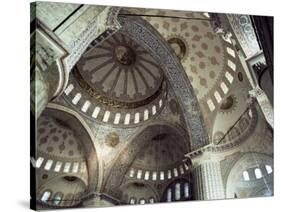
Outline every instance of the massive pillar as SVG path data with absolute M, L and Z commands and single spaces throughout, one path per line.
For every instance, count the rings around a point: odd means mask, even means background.
M 220 163 L 217 161 L 207 161 L 200 164 L 193 169 L 193 175 L 195 184 L 194 185 L 194 191 L 195 199 L 202 200 L 209 200 L 222 199 L 224 198 L 224 194 L 223 183 L 221 174 Z

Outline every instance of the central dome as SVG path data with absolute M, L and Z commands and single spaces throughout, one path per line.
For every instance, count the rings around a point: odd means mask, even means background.
M 102 97 L 121 102 L 130 103 L 148 100 L 152 96 L 158 92 L 163 80 L 163 74 L 161 69 L 157 63 L 144 48 L 139 45 L 132 39 L 121 33 L 117 32 L 109 38 L 85 52 L 77 64 L 77 69 L 82 78 L 89 86 L 96 93 Z

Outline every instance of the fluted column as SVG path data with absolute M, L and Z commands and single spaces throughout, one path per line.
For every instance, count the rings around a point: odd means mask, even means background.
M 193 172 L 193 176 L 195 184 L 194 185 L 194 189 L 195 199 L 202 200 L 224 199 L 225 195 L 224 194 L 223 183 L 221 174 L 220 163 L 216 161 L 215 162 L 209 161 L 207 161 L 200 164 L 194 168 Z

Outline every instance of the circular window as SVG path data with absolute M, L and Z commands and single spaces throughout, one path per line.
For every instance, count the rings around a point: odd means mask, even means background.
M 221 104 L 220 109 L 224 110 L 228 110 L 233 106 L 234 100 L 232 96 L 228 96 Z
M 177 57 L 181 60 L 185 55 L 187 50 L 186 47 L 185 43 L 180 39 L 178 38 L 170 38 L 168 41 L 168 42 L 174 51 Z
M 114 147 L 119 143 L 119 137 L 117 133 L 113 132 L 112 132 L 108 134 L 107 133 L 105 140 L 106 144 L 109 146 Z

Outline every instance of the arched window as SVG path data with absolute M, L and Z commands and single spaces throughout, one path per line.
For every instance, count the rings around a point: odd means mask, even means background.
M 144 199 L 140 199 L 139 203 L 141 204 L 145 204 L 146 202 L 146 200 Z
M 141 179 L 142 174 L 142 170 L 138 170 L 137 175 L 137 179 Z
M 57 161 L 54 169 L 55 172 L 59 172 L 62 166 L 62 162 L 61 161 Z
M 184 184 L 184 197 L 187 198 L 189 197 L 189 185 L 186 181 Z
M 146 109 L 144 112 L 144 120 L 147 120 L 149 116 L 149 111 Z
M 228 88 L 227 86 L 223 81 L 220 86 L 224 93 L 225 95 L 227 93 L 229 89 Z
M 174 170 L 174 176 L 177 177 L 178 176 L 178 172 L 177 168 L 172 169 Z
M 62 197 L 63 195 L 61 193 L 57 193 L 54 198 L 54 204 L 59 205 L 61 203 Z
M 72 103 L 76 105 L 79 101 L 81 98 L 81 93 L 77 93 L 73 99 L 72 98 Z
M 154 203 L 155 201 L 156 200 L 152 197 L 150 198 L 149 199 L 149 203 Z
M 135 174 L 134 169 L 131 169 L 130 172 L 129 176 L 132 177 L 134 177 L 134 172 Z
M 145 180 L 149 180 L 149 173 L 151 172 L 147 171 L 145 173 L 145 177 L 144 178 Z
M 66 162 L 63 170 L 64 173 L 68 173 L 70 171 L 71 163 L 70 162 Z
M 154 104 L 152 108 L 152 113 L 153 115 L 156 114 L 156 106 Z
M 168 170 L 167 174 L 167 178 L 170 179 L 171 179 L 172 175 L 171 174 L 171 170 Z
M 169 202 L 173 201 L 172 200 L 172 192 L 171 188 L 168 188 L 167 193 L 166 201 Z
M 249 181 L 250 180 L 248 171 L 243 171 L 243 177 L 244 181 Z
M 166 189 L 162 198 L 161 197 L 161 201 L 171 202 L 174 201 L 185 201 L 191 199 L 192 193 L 191 194 L 191 189 L 189 181 L 186 179 L 178 179 L 174 181 L 166 188 Z
M 265 165 L 266 170 L 268 174 L 272 173 L 272 171 L 273 171 L 271 166 L 269 165 Z
M 46 170 L 50 170 L 52 166 L 53 162 L 53 160 L 48 160 L 45 165 L 44 169 Z
M 212 100 L 210 99 L 208 99 L 207 102 L 208 108 L 209 106 L 210 111 L 214 111 L 215 110 L 215 106 Z
M 73 165 L 72 170 L 73 173 L 77 173 L 79 170 L 79 162 L 75 162 Z
M 95 107 L 94 112 L 93 110 L 92 116 L 93 118 L 97 118 L 99 113 L 101 109 L 100 107 Z
M 114 120 L 114 124 L 119 124 L 120 118 L 121 118 L 121 114 L 120 113 L 116 113 L 115 116 Z
M 225 74 L 225 76 L 230 83 L 234 82 L 233 81 L 233 76 L 227 71 Z
M 160 174 L 160 180 L 164 180 L 164 171 L 161 171 Z
M 217 102 L 220 103 L 222 99 L 220 93 L 217 91 L 215 91 L 214 95 L 215 97 Z
M 124 124 L 127 125 L 130 123 L 130 113 L 127 113 L 125 116 Z
M 261 168 L 257 168 L 256 167 L 255 172 L 256 179 L 258 179 L 262 178 L 262 173 L 260 169 Z
M 40 167 L 42 164 L 44 160 L 44 158 L 40 157 L 36 160 L 36 167 L 39 168 L 40 168 Z
M 108 122 L 108 121 L 110 117 L 110 111 L 105 111 L 103 119 L 103 122 Z
M 42 196 L 41 199 L 42 202 L 48 202 L 49 199 L 51 195 L 51 192 L 49 191 L 45 191 Z
M 180 174 L 184 174 L 184 169 L 182 165 L 179 166 Z
M 154 171 L 152 176 L 152 180 L 155 180 L 153 181 L 157 180 L 157 173 L 158 172 Z
M 180 183 L 176 183 L 175 188 L 175 200 L 180 200 L 181 196 L 180 185 Z
M 131 204 L 135 204 L 136 203 L 136 199 L 133 197 L 131 197 L 129 203 Z

